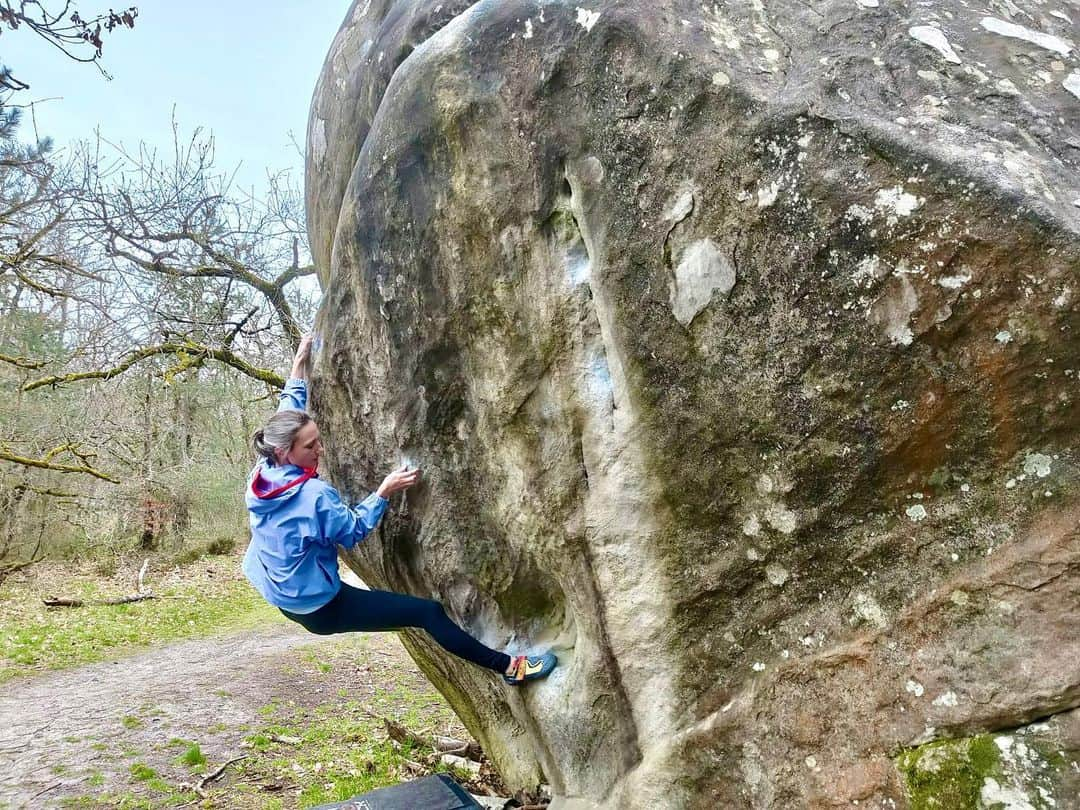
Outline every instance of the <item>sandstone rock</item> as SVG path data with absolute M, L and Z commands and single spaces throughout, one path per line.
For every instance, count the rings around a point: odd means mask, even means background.
M 408 647 L 515 788 L 547 780 L 564 806 L 707 808 L 902 807 L 917 799 L 919 751 L 952 739 L 957 763 L 988 733 L 1001 740 L 1046 717 L 1072 730 L 1080 700 L 1080 511 L 1077 430 L 1080 102 L 1069 82 L 1080 67 L 1070 12 L 1028 2 L 912 5 L 863 1 L 734 3 L 357 0 L 333 44 L 314 98 L 308 134 L 308 226 L 325 293 L 312 401 L 330 448 L 329 475 L 344 491 L 362 495 L 388 463 L 404 457 L 426 470 L 426 484 L 396 502 L 381 531 L 348 559 L 368 583 L 435 597 L 486 643 L 530 650 L 553 646 L 564 663 L 549 680 L 512 692 L 488 674 L 446 656 L 422 634 L 407 634 Z M 1044 800 L 1075 808 L 1076 736 L 1045 743 L 1051 777 L 1033 784 L 1002 770 L 979 774 L 980 802 Z

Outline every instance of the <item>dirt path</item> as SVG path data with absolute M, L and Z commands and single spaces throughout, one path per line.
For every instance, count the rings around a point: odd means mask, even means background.
M 5 684 L 0 695 L 0 808 L 95 806 L 88 798 L 130 791 L 133 762 L 144 764 L 172 785 L 195 779 L 176 762 L 178 741 L 197 741 L 211 767 L 246 752 L 242 744 L 269 705 L 279 701 L 322 706 L 381 688 L 408 688 L 430 693 L 432 701 L 442 700 L 422 678 L 394 635 L 319 638 L 288 624 L 222 637 L 176 643 L 127 658 Z

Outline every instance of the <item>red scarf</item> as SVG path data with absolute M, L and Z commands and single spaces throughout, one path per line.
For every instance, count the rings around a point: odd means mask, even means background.
M 297 486 L 318 475 L 316 468 L 302 468 L 304 473 L 292 480 L 268 491 L 264 489 L 271 484 L 262 477 L 261 470 L 257 472 L 251 483 L 251 489 L 256 498 L 265 500 L 274 498 L 291 488 Z

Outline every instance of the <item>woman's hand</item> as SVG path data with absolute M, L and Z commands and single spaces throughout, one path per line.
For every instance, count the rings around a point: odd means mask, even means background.
M 312 334 L 306 334 L 302 336 L 294 357 L 290 377 L 298 379 L 306 379 L 308 361 L 310 357 L 313 338 Z
M 420 474 L 420 469 L 409 469 L 406 464 L 403 467 L 390 473 L 383 481 L 376 492 L 381 498 L 386 498 L 395 493 L 410 488 L 418 481 Z

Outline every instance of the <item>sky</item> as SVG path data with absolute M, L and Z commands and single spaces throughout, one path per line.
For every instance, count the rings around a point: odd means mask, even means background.
M 14 98 L 13 103 L 35 102 L 32 121 L 28 110 L 24 118 L 22 140 L 32 140 L 33 121 L 40 136 L 53 138 L 56 149 L 73 141 L 92 138 L 97 127 L 105 139 L 135 149 L 142 140 L 167 155 L 173 151 L 173 116 L 186 141 L 198 126 L 214 134 L 217 170 L 234 171 L 240 188 L 264 188 L 267 170 L 295 169 L 301 181 L 303 159 L 292 139 L 303 150 L 310 99 L 322 64 L 351 0 L 326 0 L 316 3 L 286 3 L 279 0 L 214 0 L 116 0 L 115 10 L 136 4 L 139 12 L 134 29 L 119 28 L 104 38 L 102 65 L 114 78 L 107 81 L 94 65 L 76 63 L 26 29 L 0 31 L 0 60 L 31 87 Z M 85 19 L 110 8 L 104 0 L 80 0 L 74 6 Z M 45 3 L 54 11 L 61 3 Z

